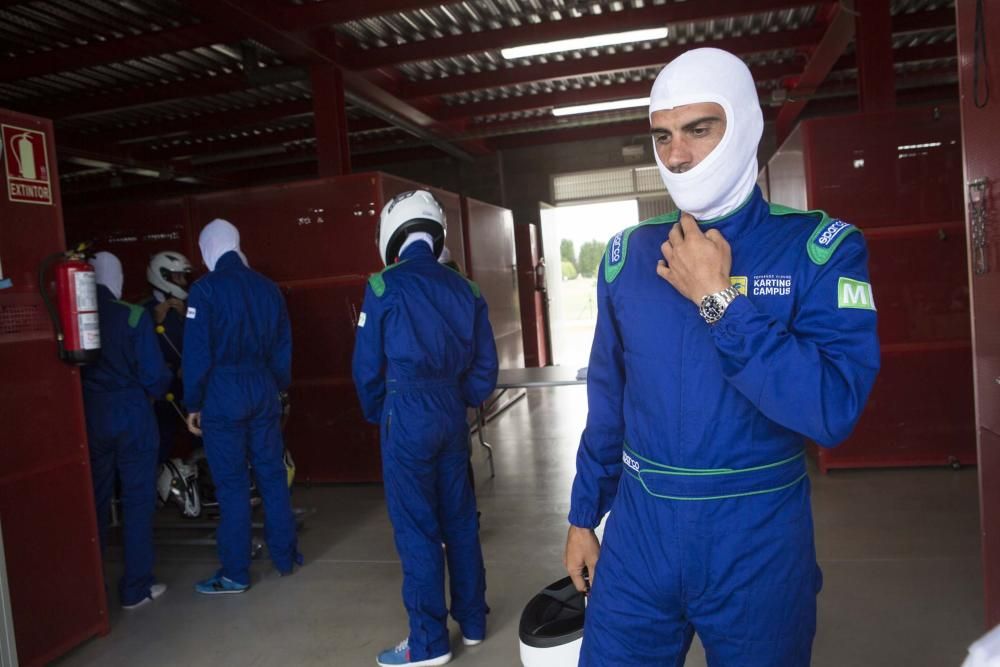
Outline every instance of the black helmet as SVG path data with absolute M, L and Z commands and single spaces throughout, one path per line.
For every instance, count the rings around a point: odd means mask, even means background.
M 578 664 L 585 617 L 586 596 L 575 589 L 571 579 L 566 577 L 548 586 L 527 604 L 521 616 L 519 627 L 520 651 L 523 667 L 574 667 Z

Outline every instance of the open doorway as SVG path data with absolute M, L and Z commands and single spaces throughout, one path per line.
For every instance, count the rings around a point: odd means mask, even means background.
M 607 241 L 616 233 L 639 222 L 639 202 L 635 199 L 560 206 L 540 209 L 544 247 L 548 249 L 548 270 L 546 276 L 554 364 L 579 368 L 587 366 L 597 317 L 596 287 L 597 274 Z

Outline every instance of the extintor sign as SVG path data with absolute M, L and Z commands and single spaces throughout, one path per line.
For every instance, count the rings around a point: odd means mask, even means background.
M 43 132 L 4 124 L 0 126 L 2 132 L 3 148 L 0 154 L 4 157 L 7 181 L 7 192 L 9 200 L 14 202 L 49 205 L 53 204 L 49 167 L 47 159 L 45 136 Z

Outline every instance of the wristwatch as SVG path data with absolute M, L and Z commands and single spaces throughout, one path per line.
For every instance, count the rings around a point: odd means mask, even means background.
M 735 286 L 732 286 L 719 292 L 707 295 L 701 300 L 699 308 L 699 314 L 709 325 L 713 325 L 721 319 L 729 306 L 739 294 L 738 290 Z

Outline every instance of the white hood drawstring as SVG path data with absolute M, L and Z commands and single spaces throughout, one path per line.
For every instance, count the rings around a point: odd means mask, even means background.
M 723 107 L 726 117 L 726 130 L 720 143 L 697 165 L 684 173 L 673 173 L 662 163 L 654 147 L 654 155 L 663 180 L 674 202 L 680 210 L 689 213 L 699 220 L 709 220 L 729 214 L 740 206 L 751 194 L 757 178 L 757 151 L 763 130 L 763 118 L 756 87 L 751 73 L 743 61 L 729 52 L 714 48 L 701 48 L 689 51 L 676 58 L 661 70 L 652 87 L 649 113 L 690 104 L 713 102 Z
M 113 254 L 105 251 L 97 252 L 91 262 L 95 270 L 96 279 L 97 285 L 103 285 L 109 289 L 116 299 L 121 299 L 123 286 L 123 272 L 120 260 Z

